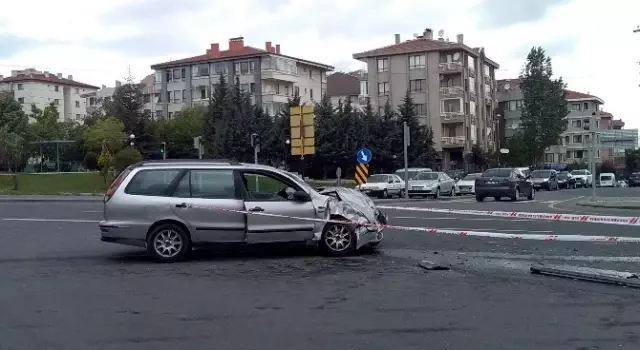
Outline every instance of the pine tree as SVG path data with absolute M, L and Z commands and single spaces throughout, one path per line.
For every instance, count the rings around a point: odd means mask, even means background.
M 338 154 L 341 148 L 342 141 L 337 134 L 338 129 L 337 122 L 334 111 L 334 107 L 329 96 L 325 94 L 319 103 L 315 105 L 315 128 L 316 158 L 322 166 L 322 176 L 327 177 L 331 168 L 337 166 L 338 162 Z M 336 112 L 340 111 L 337 108 Z
M 400 106 L 398 106 L 398 117 L 399 127 L 402 132 L 404 122 L 409 127 L 410 143 L 408 150 L 408 159 L 411 166 L 430 166 L 434 159 L 433 140 L 433 134 L 429 127 L 420 125 L 415 117 L 415 106 L 410 91 L 407 91 Z
M 525 67 L 520 77 L 522 81 L 521 88 L 524 97 L 521 120 L 522 140 L 525 144 L 526 154 L 532 165 L 537 163 L 543 159 L 545 150 L 550 146 L 557 144 L 561 134 L 566 128 L 566 123 L 564 119 L 569 113 L 564 95 L 564 85 L 562 78 L 552 79 L 553 72 L 550 58 L 541 47 L 533 47 L 528 55 Z
M 225 77 L 220 75 L 218 83 L 213 90 L 210 97 L 210 101 L 207 114 L 205 118 L 203 138 L 207 147 L 207 152 L 209 156 L 216 158 L 223 158 L 227 156 L 226 147 L 226 143 L 227 125 L 226 116 L 228 109 L 230 92 Z

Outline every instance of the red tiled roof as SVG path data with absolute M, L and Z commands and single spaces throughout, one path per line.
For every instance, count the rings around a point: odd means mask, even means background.
M 151 66 L 152 69 L 161 68 L 164 66 L 172 66 L 182 64 L 188 64 L 208 61 L 213 60 L 221 60 L 239 57 L 258 55 L 267 54 L 267 51 L 249 46 L 245 46 L 232 51 L 230 50 L 219 51 L 218 55 L 210 52 L 205 54 L 182 59 L 156 64 Z
M 423 38 L 416 39 L 407 41 L 359 53 L 353 54 L 353 59 L 358 59 L 381 56 L 397 55 L 421 52 L 450 50 L 463 50 L 473 54 L 478 55 L 478 51 L 466 45 L 455 42 L 451 42 L 442 40 L 435 40 Z M 498 64 L 486 58 L 487 60 L 497 68 L 499 68 Z
M 99 89 L 99 87 L 83 83 L 68 79 L 63 78 L 59 78 L 55 75 L 51 74 L 47 76 L 43 74 L 33 73 L 27 74 L 20 74 L 0 79 L 0 83 L 10 83 L 30 81 L 50 83 L 63 85 L 67 85 L 75 87 L 81 87 L 95 89 Z
M 602 99 L 596 96 L 588 94 L 567 89 L 565 89 L 565 100 L 586 99 L 592 99 L 600 101 L 603 104 Z M 505 84 L 511 84 L 510 88 L 517 88 L 522 82 L 522 78 L 516 78 L 512 79 L 505 79 L 497 80 L 497 85 L 500 90 Z
M 565 99 L 569 100 L 576 99 L 586 99 L 591 98 L 598 99 L 598 97 L 588 94 L 565 89 Z

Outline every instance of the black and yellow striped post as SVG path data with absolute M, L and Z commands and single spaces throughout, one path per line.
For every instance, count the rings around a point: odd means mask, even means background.
M 354 178 L 357 184 L 361 185 L 367 182 L 368 177 L 369 173 L 369 165 L 367 164 L 357 164 L 355 173 Z

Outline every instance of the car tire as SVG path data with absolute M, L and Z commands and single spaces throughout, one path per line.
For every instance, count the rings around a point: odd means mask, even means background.
M 381 198 L 385 199 L 389 198 L 389 194 L 387 189 L 384 189 L 383 194 L 382 192 Z
M 181 261 L 187 258 L 191 251 L 191 238 L 184 228 L 179 225 L 170 223 L 160 225 L 154 228 L 148 236 L 146 243 L 147 252 L 152 256 L 155 261 L 165 263 L 169 263 Z
M 510 197 L 512 201 L 517 201 L 520 195 L 519 188 L 517 187 L 515 187 L 514 192 L 511 197 Z
M 455 190 L 453 187 L 448 195 L 449 197 L 453 197 L 455 194 Z
M 531 188 L 531 190 L 528 196 L 527 197 L 528 200 L 534 200 L 535 198 L 535 189 Z
M 496 201 L 500 201 L 501 199 L 502 198 L 498 196 L 494 196 L 494 200 Z
M 404 198 L 405 196 L 405 190 L 403 189 L 401 189 L 398 195 L 400 199 L 401 198 Z
M 433 196 L 434 199 L 438 199 L 440 196 L 440 188 L 438 188 L 440 187 L 436 188 L 436 191 Z
M 483 202 L 485 198 L 484 196 L 476 195 L 476 201 L 479 202 Z
M 326 254 L 332 256 L 347 256 L 352 254 L 356 251 L 357 238 L 355 232 L 349 225 L 337 223 L 327 223 L 324 228 L 320 243 L 322 251 Z

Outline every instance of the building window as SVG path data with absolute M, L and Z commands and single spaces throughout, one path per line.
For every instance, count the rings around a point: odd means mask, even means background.
M 172 80 L 172 72 L 171 70 L 167 70 L 165 73 L 166 77 L 166 81 L 169 82 L 173 81 Z
M 18 101 L 20 104 L 24 104 L 24 99 L 25 98 L 21 97 L 19 99 L 18 97 Z
M 378 109 L 378 114 L 381 116 L 385 115 L 384 114 L 384 108 L 383 106 L 379 106 Z
M 167 91 L 167 103 L 171 103 L 172 101 L 172 91 Z
M 586 102 L 583 103 L 583 108 L 584 110 L 588 110 L 589 108 L 589 104 Z
M 309 79 L 312 80 L 313 78 L 313 70 L 311 69 L 309 69 Z
M 79 101 L 75 101 L 75 106 L 76 108 L 80 108 L 80 102 Z
M 163 117 L 164 113 L 163 110 L 156 110 L 155 115 L 157 117 Z
M 76 114 L 76 120 L 77 120 L 81 119 L 81 115 L 80 114 Z
M 579 111 L 581 110 L 581 106 L 580 103 L 572 103 L 571 106 L 571 110 L 574 111 Z
M 521 110 L 523 106 L 523 100 L 516 100 L 515 103 L 515 109 L 517 110 Z
M 186 103 L 187 100 L 187 96 L 186 89 L 183 89 L 182 92 L 182 102 L 185 103 Z
M 426 60 L 425 55 L 414 55 L 409 57 L 409 68 L 412 69 L 420 69 L 425 68 L 426 64 Z
M 574 157 L 572 157 L 572 153 L 571 151 L 567 151 L 565 157 L 566 159 L 570 159 Z
M 388 59 L 384 58 L 386 59 L 378 59 L 377 62 L 377 68 L 378 72 L 384 72 L 388 71 L 389 67 Z
M 18 90 L 23 90 L 23 84 L 18 84 L 17 86 Z
M 600 127 L 600 121 L 596 120 L 596 129 L 599 129 Z
M 173 115 L 173 112 L 169 112 L 168 114 L 168 118 L 171 119 L 172 119 Z
M 585 154 L 583 153 L 587 153 L 581 150 L 579 151 L 575 151 L 574 153 L 574 157 L 572 158 L 580 159 L 584 158 Z
M 240 65 L 240 70 L 241 74 L 248 74 L 249 72 L 249 63 L 247 62 L 242 62 Z
M 59 104 L 59 99 L 54 99 L 54 105 L 58 106 Z
M 240 90 L 245 93 L 247 93 L 249 88 L 249 84 L 240 84 Z
M 576 144 L 576 143 L 578 144 L 582 143 L 582 135 L 574 135 L 573 138 L 573 143 Z
M 199 77 L 209 76 L 209 65 L 207 64 L 201 64 L 196 66 L 195 65 L 192 69 L 193 76 L 201 76 Z
M 387 82 L 383 82 L 385 83 L 378 83 L 378 94 L 381 95 L 388 95 L 389 93 L 389 83 Z
M 427 113 L 426 104 L 415 104 L 415 115 L 421 117 L 427 116 Z
M 256 90 L 255 89 L 255 83 L 250 83 L 249 86 L 250 92 L 251 94 L 255 94 Z M 299 87 L 296 87 L 296 92 L 298 88 Z
M 215 63 L 217 64 L 213 64 L 211 70 L 211 74 L 222 75 L 226 75 L 227 73 L 227 65 L 224 63 Z
M 255 61 L 250 61 L 249 64 L 249 73 L 251 73 L 255 72 Z
M 416 80 L 410 80 L 410 85 L 409 87 L 411 92 L 424 92 L 426 88 L 426 80 L 424 79 L 418 79 Z
M 79 88 L 75 88 L 75 93 L 77 94 L 81 93 L 80 92 Z
M 309 89 L 310 99 L 313 99 L 314 98 L 313 93 L 313 89 Z
M 582 120 L 572 120 L 571 123 L 572 127 L 579 128 L 583 127 L 582 126 Z
M 175 90 L 173 94 L 174 94 L 174 98 L 173 102 L 176 103 L 181 103 L 182 99 L 182 91 L 180 90 Z
M 554 154 L 552 153 L 549 153 L 545 154 L 545 162 L 549 163 L 553 163 L 554 161 Z
M 57 85 L 54 86 L 54 91 L 57 92 L 59 92 L 59 86 Z
M 237 74 L 235 75 L 240 74 L 240 63 L 238 62 L 236 63 L 234 63 L 234 73 Z

